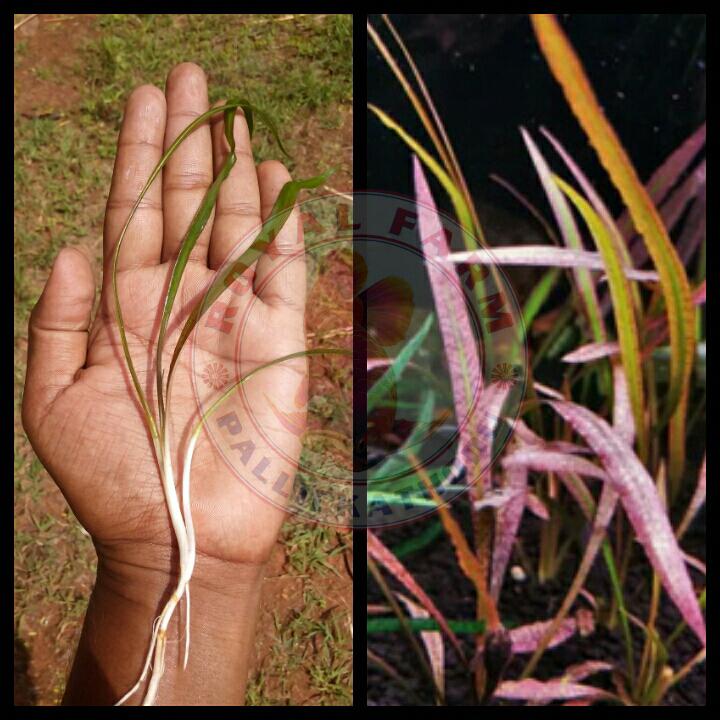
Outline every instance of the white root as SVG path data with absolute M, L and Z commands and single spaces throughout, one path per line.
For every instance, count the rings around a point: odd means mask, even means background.
M 154 705 L 160 681 L 164 673 L 167 630 L 175 610 L 184 594 L 187 600 L 185 653 L 183 667 L 186 668 L 189 652 L 190 612 L 189 591 L 189 582 L 195 565 L 195 538 L 190 506 L 189 489 L 190 462 L 197 437 L 193 437 L 190 444 L 187 463 L 183 473 L 182 493 L 183 505 L 181 509 L 174 478 L 170 448 L 171 442 L 168 426 L 166 424 L 162 449 L 162 462 L 160 473 L 167 506 L 178 545 L 180 561 L 180 577 L 173 593 L 155 622 L 148 652 L 140 677 L 134 686 L 115 705 L 121 705 L 136 693 L 146 678 L 151 667 L 150 681 L 142 705 Z

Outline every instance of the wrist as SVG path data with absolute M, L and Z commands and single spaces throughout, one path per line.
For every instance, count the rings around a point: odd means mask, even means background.
M 264 565 L 240 565 L 199 555 L 190 586 L 190 650 L 187 670 L 182 665 L 185 644 L 186 602 L 184 597 L 168 628 L 165 671 L 161 679 L 157 705 L 239 705 L 243 703 L 250 651 L 252 647 Z M 73 671 L 69 680 L 65 704 L 75 704 L 80 697 L 87 701 L 88 678 L 93 680 L 96 704 L 113 704 L 136 683 L 149 648 L 153 624 L 177 584 L 177 555 L 158 548 L 99 548 L 98 573 Z M 141 702 L 147 686 L 147 680 L 126 704 L 135 705 Z

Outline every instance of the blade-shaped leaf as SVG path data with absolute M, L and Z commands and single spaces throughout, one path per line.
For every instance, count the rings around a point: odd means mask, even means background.
M 522 466 L 503 468 L 504 487 L 513 494 L 512 498 L 498 510 L 495 520 L 494 539 L 490 588 L 492 598 L 496 601 L 499 597 L 506 571 L 527 501 L 527 469 Z
M 562 361 L 568 363 L 583 363 L 614 356 L 620 353 L 619 343 L 614 342 L 596 343 L 588 343 L 563 356 Z
M 388 393 L 394 384 L 399 380 L 408 364 L 417 352 L 425 340 L 434 320 L 433 314 L 429 314 L 421 326 L 415 334 L 405 345 L 382 376 L 372 386 L 367 393 L 367 412 L 371 412 Z
M 367 552 L 402 584 L 418 601 L 438 623 L 457 651 L 460 657 L 464 659 L 464 653 L 456 636 L 448 625 L 444 616 L 406 568 L 379 539 L 373 532 L 367 531 Z
M 300 191 L 304 189 L 314 189 L 325 183 L 331 172 L 308 179 L 287 181 L 281 189 L 268 217 L 263 223 L 261 229 L 249 248 L 236 260 L 226 265 L 217 275 L 203 297 L 192 310 L 183 327 L 173 353 L 169 369 L 167 381 L 168 386 L 182 348 L 200 319 L 227 288 L 244 274 L 248 268 L 252 266 L 269 247 L 288 220 Z
M 678 180 L 688 168 L 706 143 L 706 123 L 704 123 L 695 131 L 675 150 L 671 154 L 653 174 L 646 185 L 646 189 L 652 201 L 656 206 L 662 203 L 666 196 Z M 616 224 L 626 238 L 633 230 L 632 221 L 629 214 L 626 210 Z
M 706 641 L 705 623 L 678 544 L 654 482 L 630 447 L 604 420 L 585 408 L 570 402 L 549 401 L 550 406 L 574 428 L 594 450 L 606 470 L 608 483 L 618 495 L 637 536 L 668 594 L 677 606 L 684 618 L 704 645 Z
M 564 678 L 543 681 L 532 679 L 528 679 L 516 681 L 505 681 L 501 683 L 495 693 L 495 697 L 511 700 L 542 701 L 549 701 L 579 699 L 593 700 L 608 699 L 614 697 L 609 693 L 597 687 L 568 681 Z
M 553 181 L 551 171 L 535 142 L 527 131 L 520 127 L 522 136 L 551 207 L 562 236 L 567 247 L 577 251 L 583 251 L 583 246 L 579 231 L 570 207 L 562 193 Z M 600 310 L 594 282 L 587 269 L 575 266 L 573 270 L 576 286 L 582 299 L 593 337 L 596 342 L 603 342 L 606 338 L 605 327 Z
M 597 245 L 606 267 L 620 349 L 621 359 L 629 389 L 640 457 L 646 459 L 649 451 L 647 430 L 645 419 L 645 399 L 637 319 L 629 285 L 623 274 L 622 259 L 617 247 L 605 225 L 592 208 L 573 188 L 556 176 L 555 181 L 576 207 L 587 224 L 593 238 Z
M 555 17 L 548 14 L 532 14 L 531 18 L 538 42 L 554 76 L 561 86 L 572 111 L 584 130 L 613 183 L 620 193 L 638 232 L 642 236 L 658 272 L 669 318 L 672 359 L 666 414 L 672 414 L 670 439 L 671 451 L 669 474 L 671 481 L 680 475 L 684 463 L 686 406 L 695 349 L 695 335 L 694 316 L 688 279 L 656 208 L 639 178 L 617 135 L 603 112 L 577 55 Z M 626 365 L 631 389 L 635 382 Z M 638 422 L 638 440 L 644 435 Z
M 512 643 L 513 653 L 523 654 L 532 652 L 536 649 L 538 644 L 553 623 L 549 621 L 542 621 L 510 629 L 510 635 Z M 575 618 L 568 618 L 563 621 L 555 631 L 547 647 L 551 648 L 561 644 L 574 635 L 579 630 Z
M 540 245 L 540 246 L 523 245 L 517 246 L 496 247 L 491 250 L 483 249 L 466 252 L 456 252 L 449 254 L 445 260 L 449 262 L 463 264 L 541 266 L 549 266 L 567 268 L 585 268 L 589 270 L 606 271 L 602 255 L 595 252 Z M 658 274 L 653 271 L 638 270 L 630 267 L 620 266 L 621 271 L 627 279 L 645 282 L 652 282 L 658 280 Z
M 684 535 L 698 512 L 705 502 L 706 496 L 706 458 L 704 458 L 700 471 L 696 488 L 689 503 L 686 511 L 676 531 L 676 536 L 679 540 Z
M 426 650 L 437 686 L 444 695 L 445 681 L 445 673 L 444 669 L 445 659 L 445 652 L 441 633 L 437 631 L 420 631 L 421 638 Z M 425 619 L 430 618 L 429 612 L 401 593 L 397 593 L 397 596 L 405 606 L 413 619 Z
M 456 416 L 460 434 L 463 453 L 473 451 L 482 433 L 478 425 L 477 408 L 482 389 L 478 343 L 472 328 L 468 314 L 466 297 L 459 277 L 453 267 L 442 262 L 449 254 L 447 239 L 431 193 L 419 161 L 413 156 L 413 168 L 420 237 L 449 370 Z M 468 467 L 475 471 L 477 458 L 464 458 Z M 478 466 L 477 471 L 481 472 L 485 469 Z

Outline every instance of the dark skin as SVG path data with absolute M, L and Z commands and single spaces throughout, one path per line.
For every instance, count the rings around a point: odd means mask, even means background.
M 164 93 L 154 86 L 139 86 L 127 100 L 104 225 L 104 273 L 100 303 L 93 317 L 95 282 L 90 262 L 75 248 L 62 249 L 30 321 L 27 375 L 23 404 L 23 423 L 35 450 L 94 542 L 98 556 L 98 573 L 64 700 L 65 705 L 114 704 L 137 680 L 147 652 L 154 621 L 174 587 L 178 571 L 178 557 L 151 441 L 122 356 L 113 309 L 110 262 L 119 233 L 143 184 L 167 147 L 193 118 L 208 109 L 207 81 L 200 67 L 185 62 L 170 71 Z M 197 541 L 197 560 L 191 586 L 191 643 L 188 667 L 183 672 L 184 606 L 169 626 L 166 667 L 156 702 L 162 705 L 242 705 L 263 572 L 285 515 L 282 505 L 258 494 L 231 469 L 213 442 L 202 436 L 192 466 L 192 508 Z M 160 303 L 181 239 L 228 150 L 220 119 L 199 128 L 181 145 L 147 195 L 126 235 L 119 262 L 120 299 L 133 358 L 147 396 L 154 397 L 154 370 L 148 360 L 154 353 Z M 182 467 L 183 433 L 197 419 L 197 391 L 215 397 L 216 390 L 197 390 L 197 364 L 237 365 L 243 374 L 266 361 L 304 349 L 305 268 L 301 254 L 302 236 L 296 217 L 290 219 L 274 243 L 278 252 L 264 255 L 245 276 L 252 291 L 233 299 L 246 321 L 242 337 L 200 326 L 194 349 L 184 351 L 176 372 L 169 416 L 173 431 L 173 452 L 176 468 Z M 254 166 L 246 121 L 239 112 L 235 122 L 237 162 L 221 190 L 214 213 L 195 247 L 175 304 L 174 319 L 183 318 L 229 254 L 252 241 L 246 236 L 264 220 L 289 175 L 283 164 L 273 161 Z M 302 359 L 263 370 L 247 386 L 247 401 L 232 406 L 250 439 L 269 461 L 268 472 L 294 474 L 300 450 L 300 436 L 288 432 L 267 408 L 269 402 L 298 418 L 298 404 L 304 405 L 307 363 Z M 163 361 L 167 369 L 178 329 L 168 339 Z M 141 704 L 144 687 L 126 704 Z

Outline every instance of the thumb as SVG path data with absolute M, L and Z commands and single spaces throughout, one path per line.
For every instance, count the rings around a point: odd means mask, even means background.
M 75 381 L 77 371 L 85 365 L 88 341 L 88 331 L 95 293 L 95 283 L 92 269 L 88 260 L 82 252 L 72 247 L 67 247 L 60 250 L 42 294 L 30 316 L 26 381 L 23 399 L 23 424 L 31 431 L 58 395 Z

